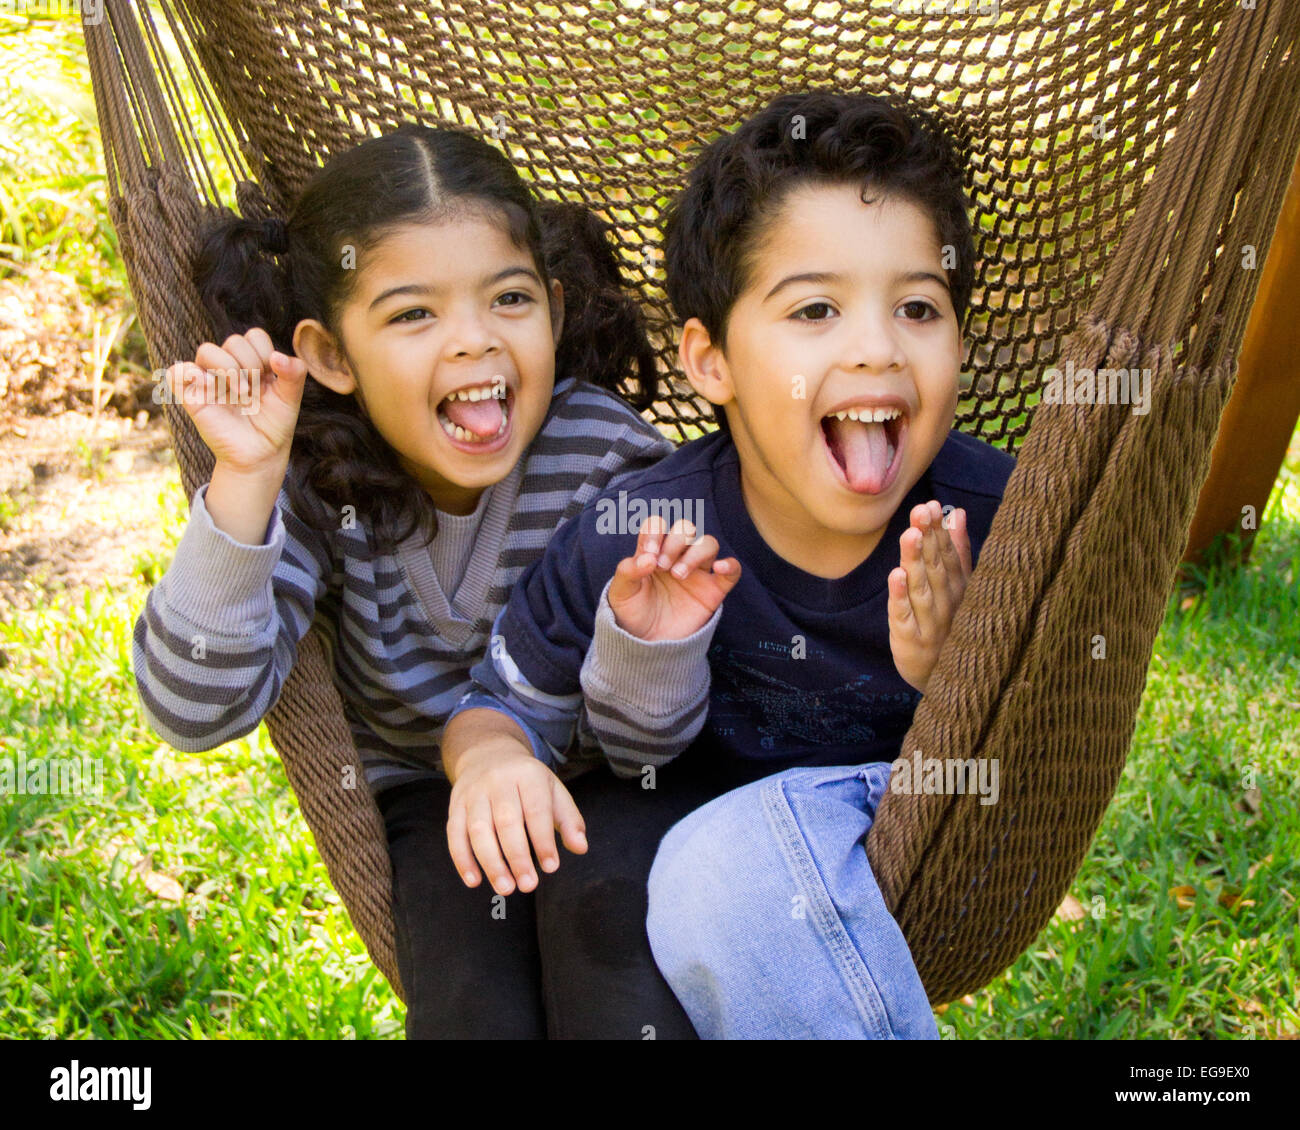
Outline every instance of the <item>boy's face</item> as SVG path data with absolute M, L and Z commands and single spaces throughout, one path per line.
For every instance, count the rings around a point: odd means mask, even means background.
M 724 409 L 741 461 L 745 499 L 756 526 L 779 553 L 786 538 L 768 536 L 779 528 L 792 536 L 839 542 L 842 549 L 856 538 L 863 557 L 870 553 L 899 504 L 930 464 L 953 427 L 962 341 L 932 221 L 911 202 L 870 191 L 874 204 L 863 204 L 856 184 L 803 185 L 791 192 L 758 245 L 749 283 L 729 315 L 726 354 L 712 346 L 697 318 L 683 329 L 682 358 L 697 390 Z M 846 415 L 866 410 L 869 423 Z

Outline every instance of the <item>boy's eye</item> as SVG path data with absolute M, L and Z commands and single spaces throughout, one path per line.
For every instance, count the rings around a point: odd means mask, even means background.
M 796 320 L 819 321 L 833 313 L 833 307 L 825 301 L 817 301 L 809 304 L 799 309 L 792 317 Z M 809 312 L 820 312 L 822 313 L 809 315 Z
M 930 302 L 921 300 L 913 300 L 904 304 L 902 308 L 904 311 L 918 309 L 922 312 L 917 316 L 908 320 L 926 321 L 932 319 L 926 316 L 927 312 L 935 317 L 939 317 L 939 312 Z

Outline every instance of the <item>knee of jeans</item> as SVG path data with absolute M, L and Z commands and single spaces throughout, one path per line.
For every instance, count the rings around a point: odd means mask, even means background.
M 752 836 L 755 827 L 764 827 L 760 794 L 753 784 L 720 796 L 676 823 L 663 838 L 649 875 L 647 929 L 653 942 L 668 946 L 702 934 L 725 910 L 729 895 L 750 881 L 743 850 L 737 850 L 746 833 Z
M 600 968 L 619 969 L 634 966 L 639 952 L 643 952 L 646 908 L 645 880 L 632 875 L 594 874 L 559 885 L 548 895 L 545 932 L 550 946 L 562 941 L 572 958 Z

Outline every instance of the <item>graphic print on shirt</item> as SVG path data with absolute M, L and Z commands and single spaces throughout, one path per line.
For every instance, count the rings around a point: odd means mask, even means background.
M 787 681 L 753 664 L 761 662 L 770 667 L 773 658 L 769 651 L 754 652 L 716 644 L 708 650 L 712 684 L 710 713 L 706 725 L 715 735 L 728 739 L 728 744 L 744 748 L 751 745 L 744 738 L 756 733 L 759 749 L 788 751 L 800 745 L 871 744 L 878 735 L 870 720 L 884 715 L 892 719 L 913 701 L 908 692 L 876 692 L 870 689 L 876 676 L 864 673 L 836 686 L 823 686 L 815 690 Z

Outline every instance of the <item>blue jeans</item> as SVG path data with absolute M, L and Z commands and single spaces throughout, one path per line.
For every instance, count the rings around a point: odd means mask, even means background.
M 778 773 L 719 796 L 676 823 L 663 838 L 649 877 L 648 935 L 655 960 L 700 1036 L 707 1039 L 788 1039 L 797 1038 L 938 1039 L 936 1022 L 903 935 L 888 911 L 867 859 L 863 840 L 891 776 L 888 762 L 850 767 L 803 768 Z

